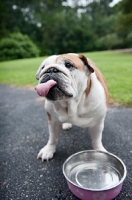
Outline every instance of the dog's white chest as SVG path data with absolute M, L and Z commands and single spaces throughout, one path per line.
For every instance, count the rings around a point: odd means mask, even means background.
M 89 107 L 81 107 L 81 109 L 80 110 L 79 106 L 75 106 L 63 107 L 63 109 L 60 105 L 59 107 L 55 107 L 55 111 L 57 115 L 60 122 L 65 123 L 65 122 L 70 123 L 77 126 L 82 127 L 86 127 L 94 125 L 96 123 L 96 119 L 100 116 L 98 116 L 97 108 L 93 109 L 93 106 L 92 109 L 88 106 Z

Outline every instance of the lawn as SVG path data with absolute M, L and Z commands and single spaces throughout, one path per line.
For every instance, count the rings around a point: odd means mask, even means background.
M 95 62 L 97 66 L 102 72 L 107 82 L 108 88 L 109 88 L 110 98 L 115 102 L 128 106 L 132 106 L 132 55 L 130 54 L 110 52 L 106 51 L 108 52 L 100 52 L 84 53 L 84 54 Z M 37 84 L 37 80 L 35 79 L 35 75 L 38 68 L 38 67 L 44 58 L 45 57 L 41 57 L 37 58 L 34 58 L 17 60 L 2 62 L 0 62 L 0 83 L 5 84 L 9 84 L 19 86 L 34 86 Z

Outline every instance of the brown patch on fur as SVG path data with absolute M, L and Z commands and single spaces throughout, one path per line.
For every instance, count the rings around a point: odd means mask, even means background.
M 48 122 L 50 125 L 51 121 L 51 116 L 47 111 Z
M 87 96 L 90 91 L 91 87 L 91 80 L 90 75 L 87 82 L 87 86 L 85 91 L 84 91 L 86 95 Z
M 80 58 L 79 60 L 79 57 L 75 55 L 69 54 L 64 54 L 60 55 L 59 57 L 57 57 L 56 61 L 58 62 L 61 58 L 65 58 L 71 61 L 80 71 L 84 71 L 83 62 L 82 62 Z
M 99 80 L 103 87 L 105 92 L 106 100 L 106 104 L 108 107 L 109 103 L 109 97 L 107 85 L 104 77 L 100 71 L 96 66 L 94 62 L 92 60 L 88 59 L 88 63 L 90 64 L 90 67 L 91 65 L 94 70 L 98 80 Z

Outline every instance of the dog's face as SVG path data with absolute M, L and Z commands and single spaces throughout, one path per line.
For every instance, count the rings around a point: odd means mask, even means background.
M 72 54 L 62 54 L 64 55 L 55 56 L 51 56 L 44 60 L 40 66 L 36 74 L 36 78 L 39 80 L 39 84 L 44 83 L 45 83 L 50 80 L 54 80 L 57 84 L 50 89 L 46 97 L 49 100 L 53 101 L 65 99 L 73 98 L 77 96 L 79 92 L 80 91 L 85 90 L 87 85 L 88 75 L 93 72 L 93 68 L 88 64 L 87 58 L 82 55 Z

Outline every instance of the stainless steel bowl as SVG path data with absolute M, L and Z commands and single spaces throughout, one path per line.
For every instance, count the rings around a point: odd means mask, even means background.
M 123 182 L 126 176 L 126 168 L 123 162 L 116 156 L 110 153 L 106 152 L 92 150 L 89 150 L 85 151 L 79 152 L 71 156 L 67 159 L 63 165 L 63 173 L 64 175 L 67 180 L 70 190 L 78 197 L 84 200 L 100 199 L 96 196 L 98 195 L 104 195 L 101 200 L 109 200 L 115 198 L 119 193 L 121 189 L 122 185 Z

